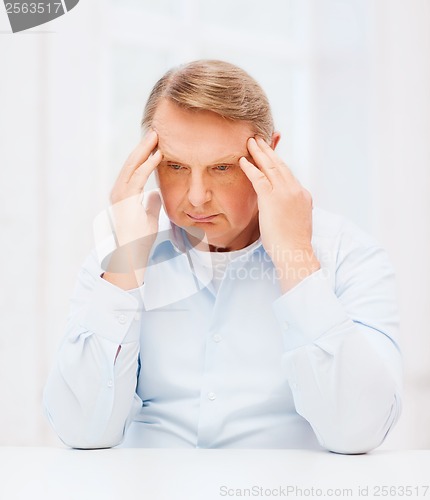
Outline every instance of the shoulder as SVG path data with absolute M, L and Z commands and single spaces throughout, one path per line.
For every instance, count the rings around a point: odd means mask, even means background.
M 322 209 L 318 207 L 314 207 L 313 212 L 313 234 L 316 239 L 324 239 L 339 243 L 348 241 L 357 245 L 367 247 L 379 245 L 376 239 L 353 222 L 344 216 Z
M 337 272 L 341 269 L 345 270 L 354 268 L 359 270 L 364 266 L 371 268 L 376 272 L 376 268 L 392 268 L 391 260 L 387 252 L 375 238 L 346 217 L 318 208 L 314 208 L 313 213 L 313 230 L 312 243 L 314 250 L 322 265 L 331 268 Z

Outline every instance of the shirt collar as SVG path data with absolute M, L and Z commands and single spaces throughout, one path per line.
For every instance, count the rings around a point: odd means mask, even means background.
M 171 222 L 166 213 L 162 205 L 160 212 L 159 219 L 159 225 L 158 232 L 157 236 L 153 245 L 153 251 L 156 251 L 158 247 L 166 242 L 170 242 L 172 246 L 177 253 L 184 253 L 186 250 L 186 244 L 184 239 L 185 237 L 181 228 L 172 222 Z

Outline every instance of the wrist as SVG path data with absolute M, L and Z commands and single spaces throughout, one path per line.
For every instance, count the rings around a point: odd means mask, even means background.
M 138 288 L 143 285 L 143 272 L 139 271 L 132 273 L 119 273 L 106 271 L 100 276 L 105 280 L 118 287 L 126 291 Z
M 282 293 L 285 293 L 309 276 L 320 269 L 321 267 L 320 263 L 313 251 L 312 247 L 308 248 L 283 249 L 282 251 L 278 251 L 272 258 L 281 287 Z
M 148 261 L 148 252 L 139 252 L 135 247 L 133 252 L 130 247 L 122 247 L 113 252 L 103 263 L 104 272 L 100 277 L 125 290 L 135 289 L 143 285 L 144 275 Z

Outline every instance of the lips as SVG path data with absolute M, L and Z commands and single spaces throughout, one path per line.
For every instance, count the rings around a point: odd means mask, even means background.
M 214 219 L 218 214 L 209 215 L 201 214 L 192 214 L 186 213 L 187 216 L 191 219 L 196 222 L 208 222 Z

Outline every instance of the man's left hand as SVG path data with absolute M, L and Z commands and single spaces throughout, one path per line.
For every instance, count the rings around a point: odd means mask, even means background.
M 247 147 L 254 161 L 255 165 L 242 156 L 239 162 L 241 168 L 252 184 L 258 196 L 260 234 L 263 246 L 271 258 L 279 276 L 282 291 L 286 292 L 302 280 L 320 268 L 320 264 L 313 251 L 311 243 L 312 235 L 312 196 L 298 181 L 287 166 L 278 156 L 275 151 L 259 136 L 255 138 L 248 138 Z

